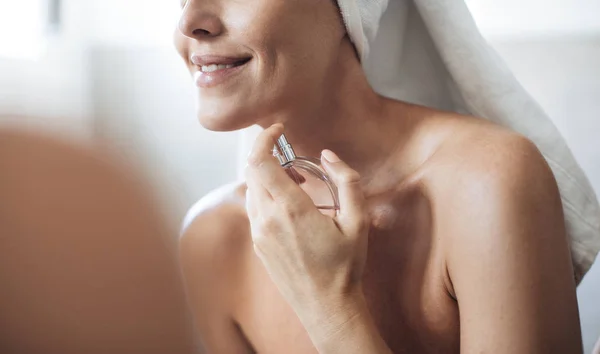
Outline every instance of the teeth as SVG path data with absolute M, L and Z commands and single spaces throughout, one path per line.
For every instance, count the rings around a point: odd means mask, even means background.
M 218 70 L 218 65 L 214 64 L 211 65 L 203 66 L 202 67 L 202 71 L 205 72 L 213 72 L 217 70 Z
M 218 70 L 220 70 L 232 68 L 236 65 L 232 64 L 227 64 L 229 65 L 220 64 L 212 64 L 210 65 L 204 65 L 201 67 L 201 71 L 205 73 L 209 73 L 214 72 Z

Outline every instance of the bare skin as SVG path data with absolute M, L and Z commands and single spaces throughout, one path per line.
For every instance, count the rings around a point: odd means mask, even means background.
M 0 289 L 0 352 L 18 354 L 99 354 L 103 353 L 132 354 L 195 353 L 196 349 L 173 239 L 150 195 L 133 172 L 116 164 L 108 154 L 91 148 L 75 145 L 36 134 L 0 129 Z
M 512 353 L 548 353 L 581 352 L 575 289 L 558 194 L 552 175 L 536 149 L 527 140 L 486 123 L 442 115 L 431 120 L 446 119 L 438 149 L 412 173 L 402 179 L 390 180 L 391 171 L 363 184 L 366 198 L 371 219 L 368 254 L 362 285 L 368 309 L 380 335 L 394 353 L 479 352 Z M 281 353 L 315 353 L 314 346 L 294 311 L 281 295 L 254 252 L 245 205 L 245 187 L 233 185 L 221 190 L 196 206 L 192 212 L 194 216 L 183 237 L 181 247 L 188 289 L 202 337 L 210 353 Z M 413 148 L 415 157 L 425 142 L 418 140 Z
M 416 353 L 549 353 L 582 352 L 573 273 L 559 195 L 552 173 L 535 147 L 526 139 L 484 121 L 385 99 L 371 90 L 340 21 L 335 4 L 316 0 L 281 2 L 258 0 L 251 3 L 220 0 L 210 2 L 186 1 L 176 39 L 178 49 L 194 75 L 201 69 L 189 58 L 197 53 L 251 58 L 233 79 L 216 86 L 198 88 L 200 123 L 212 130 L 235 130 L 255 123 L 267 129 L 274 123 L 284 123 L 286 135 L 301 155 L 318 157 L 323 149 L 332 149 L 360 178 L 360 183 L 351 183 L 363 193 L 368 217 L 366 261 L 351 296 L 306 284 L 293 284 L 276 276 L 277 268 L 258 256 L 247 209 L 245 183 L 229 185 L 205 197 L 189 213 L 181 241 L 181 252 L 187 288 L 201 339 L 208 353 L 317 353 Z M 308 295 L 297 301 L 281 290 L 286 287 Z M 270 215 L 267 224 L 281 222 L 283 215 Z M 266 161 L 264 139 L 262 145 L 258 166 Z M 282 214 L 293 201 L 282 202 Z M 335 273 L 337 269 L 322 269 L 322 274 Z M 295 231 L 307 226 L 300 219 Z

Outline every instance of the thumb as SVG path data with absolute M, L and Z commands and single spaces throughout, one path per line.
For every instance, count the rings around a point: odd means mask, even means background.
M 340 211 L 337 218 L 342 222 L 344 227 L 349 227 L 353 230 L 360 231 L 363 225 L 365 214 L 364 216 L 365 201 L 361 183 L 361 178 L 358 172 L 352 169 L 337 156 L 336 154 L 329 150 L 323 150 L 322 155 L 322 163 L 330 177 L 336 185 L 338 190 L 340 206 Z

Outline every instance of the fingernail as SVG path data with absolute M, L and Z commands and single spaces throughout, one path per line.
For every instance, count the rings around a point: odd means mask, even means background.
M 322 155 L 325 159 L 327 161 L 330 163 L 336 163 L 341 161 L 341 160 L 335 153 L 330 150 L 323 150 L 322 153 Z

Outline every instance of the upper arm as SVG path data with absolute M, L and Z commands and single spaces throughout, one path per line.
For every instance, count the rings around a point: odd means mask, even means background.
M 251 352 L 233 317 L 232 309 L 234 300 L 233 296 L 238 292 L 239 266 L 242 242 L 243 238 L 240 231 L 240 223 L 231 221 L 240 221 L 239 215 L 234 206 L 224 204 L 212 207 L 200 206 L 192 210 L 193 215 L 188 215 L 186 224 L 180 240 L 180 253 L 187 294 L 202 344 L 207 354 L 214 353 L 232 354 Z
M 445 205 L 448 209 L 440 225 L 448 240 L 447 266 L 459 307 L 461 335 L 461 352 L 466 353 L 576 353 L 582 351 L 575 287 L 572 266 L 559 193 L 551 171 L 535 147 L 524 138 L 512 138 L 507 142 L 511 148 L 487 146 L 464 167 L 461 180 L 457 180 Z

